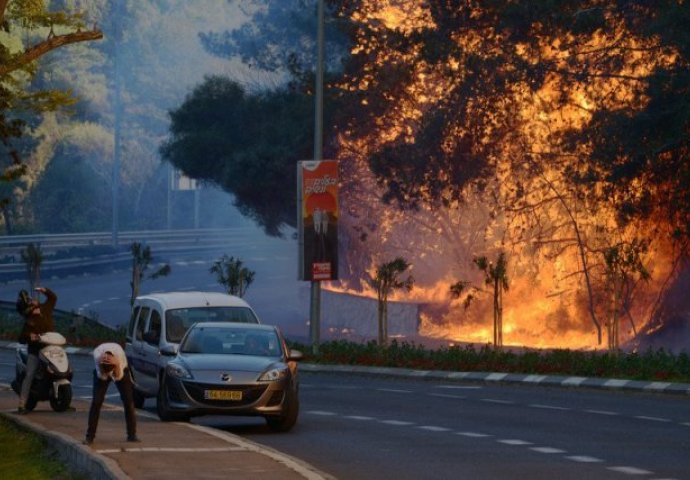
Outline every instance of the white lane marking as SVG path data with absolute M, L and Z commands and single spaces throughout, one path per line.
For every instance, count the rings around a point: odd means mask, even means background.
M 599 410 L 586 410 L 584 411 L 590 413 L 594 414 L 603 415 L 614 416 L 619 415 L 619 413 L 611 411 Z
M 98 304 L 102 303 L 102 300 L 95 300 L 91 302 L 91 303 L 95 305 Z
M 633 417 L 641 420 L 644 420 L 660 422 L 669 422 L 672 420 L 668 419 L 659 417 L 645 416 L 637 416 Z
M 527 441 L 516 439 L 500 439 L 496 442 L 509 445 L 520 446 L 532 445 L 532 443 Z
M 537 452 L 542 453 L 548 454 L 565 453 L 565 451 L 561 449 L 550 447 L 530 447 L 530 449 Z
M 575 455 L 577 456 L 566 456 L 567 459 L 582 463 L 600 463 L 605 461 L 603 460 L 595 457 L 587 456 Z
M 690 422 L 685 422 L 681 423 L 681 425 L 688 426 L 690 426 Z
M 411 393 L 413 392 L 409 390 L 393 389 L 389 389 L 379 388 L 375 390 L 382 392 L 397 393 Z
M 450 429 L 448 428 L 436 426 L 418 426 L 416 428 L 428 431 L 439 432 L 443 432 L 450 431 Z
M 358 386 L 340 385 L 328 385 L 328 388 L 334 389 L 345 390 L 360 390 L 363 388 Z
M 493 435 L 476 432 L 455 432 L 456 435 L 464 436 L 472 438 L 483 438 L 490 437 Z
M 514 402 L 512 401 L 496 399 L 486 398 L 482 398 L 481 401 L 488 402 L 488 403 L 505 404 L 514 404 Z
M 109 301 L 113 301 L 120 300 L 120 297 L 109 297 L 108 299 Z
M 337 413 L 326 411 L 322 411 L 317 410 L 313 411 L 308 411 L 307 413 L 315 415 L 326 416 L 335 416 L 336 414 Z
M 350 416 L 345 416 L 345 418 L 354 420 L 363 421 L 370 421 L 375 419 L 373 417 L 363 416 L 352 415 Z
M 446 394 L 430 393 L 429 396 L 445 398 L 460 399 L 467 399 L 467 397 L 465 396 Z
M 651 475 L 653 472 L 646 470 L 640 469 L 635 467 L 623 466 L 617 466 L 613 467 L 607 467 L 608 470 L 615 471 L 621 473 L 632 475 Z
M 146 453 L 153 452 L 162 453 L 167 452 L 171 453 L 206 452 L 224 452 L 243 451 L 247 451 L 247 449 L 242 447 L 224 447 L 202 448 L 185 448 L 163 447 L 143 447 L 139 448 L 109 449 L 100 449 L 95 451 L 102 454 L 107 453 Z
M 484 387 L 478 386 L 466 386 L 446 385 L 437 385 L 436 388 L 447 389 L 454 389 L 471 390 L 469 389 L 475 390 L 483 388 Z
M 571 410 L 570 408 L 558 406 L 549 405 L 537 404 L 530 404 L 529 407 L 541 409 L 547 409 L 554 410 L 567 411 Z
M 380 423 L 396 426 L 406 426 L 413 425 L 413 422 L 404 421 L 392 420 L 381 420 Z

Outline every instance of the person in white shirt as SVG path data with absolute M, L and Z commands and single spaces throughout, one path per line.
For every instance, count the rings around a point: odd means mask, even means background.
M 126 356 L 124 351 L 118 343 L 103 343 L 94 349 L 93 354 L 95 365 L 93 384 L 93 394 L 89 412 L 87 433 L 83 444 L 92 444 L 95 437 L 101 409 L 106 393 L 111 381 L 114 381 L 119 392 L 124 407 L 128 442 L 138 442 L 139 440 L 136 434 L 136 416 L 133 398 L 133 383 L 131 374 L 129 370 Z

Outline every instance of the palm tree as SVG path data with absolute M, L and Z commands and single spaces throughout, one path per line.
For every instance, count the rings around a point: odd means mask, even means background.
M 507 273 L 507 261 L 504 252 L 500 252 L 495 265 L 484 256 L 476 257 L 474 261 L 478 268 L 484 272 L 486 285 L 491 285 L 493 288 L 493 306 L 494 332 L 493 334 L 494 346 L 499 347 L 503 346 L 502 327 L 503 292 L 509 290 L 509 285 Z
M 414 282 L 413 276 L 409 276 L 403 280 L 398 277 L 409 268 L 410 264 L 402 257 L 397 257 L 394 260 L 380 264 L 377 269 L 376 276 L 371 282 L 373 287 L 376 288 L 378 304 L 378 341 L 379 345 L 386 345 L 388 337 L 388 321 L 387 317 L 388 295 L 395 289 L 399 289 L 403 288 L 408 291 L 412 289 Z
M 139 294 L 141 284 L 144 280 L 146 271 L 153 260 L 150 246 L 142 246 L 142 243 L 135 242 L 130 245 L 132 256 L 132 279 L 130 283 L 131 289 L 131 293 L 130 304 L 133 305 L 135 299 Z M 145 278 L 154 279 L 162 276 L 166 276 L 170 274 L 171 268 L 169 264 L 165 264 L 156 271 Z
M 255 272 L 243 267 L 243 263 L 239 258 L 237 259 L 223 255 L 219 260 L 215 261 L 213 265 L 210 269 L 210 273 L 215 274 L 217 280 L 225 289 L 229 294 L 243 297 L 249 286 L 254 281 Z

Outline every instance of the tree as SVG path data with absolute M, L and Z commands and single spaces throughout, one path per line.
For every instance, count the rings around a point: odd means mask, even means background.
M 215 261 L 210 269 L 210 273 L 215 274 L 218 282 L 224 287 L 228 294 L 243 297 L 249 287 L 253 281 L 256 273 L 243 266 L 243 262 L 239 258 L 237 259 L 223 255 L 220 259 Z
M 239 84 L 227 78 L 215 76 L 208 78 L 192 92 L 178 109 L 171 112 L 170 138 L 161 147 L 162 157 L 189 176 L 219 185 L 235 197 L 235 204 L 243 214 L 255 220 L 268 234 L 279 236 L 283 227 L 296 225 L 296 161 L 312 157 L 313 105 L 308 96 L 286 89 L 250 94 Z
M 30 289 L 33 293 L 34 288 L 40 284 L 40 272 L 44 257 L 40 244 L 29 243 L 20 253 L 22 261 L 25 263 L 27 269 L 27 273 Z
M 493 341 L 495 347 L 503 347 L 503 326 L 502 322 L 503 308 L 503 292 L 509 290 L 509 283 L 507 273 L 507 263 L 504 251 L 500 252 L 498 256 L 495 264 L 488 260 L 486 256 L 482 256 L 475 258 L 474 262 L 477 266 L 485 275 L 485 284 L 492 287 L 493 291 Z
M 130 250 L 132 254 L 132 279 L 130 283 L 131 291 L 130 305 L 133 305 L 134 301 L 139 294 L 141 284 L 145 278 L 154 279 L 162 276 L 166 276 L 170 274 L 171 268 L 169 264 L 162 265 L 159 269 L 145 277 L 145 275 L 153 259 L 150 246 L 143 246 L 139 242 L 135 242 L 130 245 Z
M 371 281 L 372 286 L 376 289 L 378 306 L 377 314 L 378 322 L 378 341 L 379 345 L 383 345 L 387 344 L 388 338 L 388 297 L 394 290 L 401 289 L 409 291 L 413 288 L 414 278 L 410 275 L 403 279 L 399 278 L 410 266 L 403 257 L 398 257 L 388 262 L 384 262 L 377 267 L 376 275 Z

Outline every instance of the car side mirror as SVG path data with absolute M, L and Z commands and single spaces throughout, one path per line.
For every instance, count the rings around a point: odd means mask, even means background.
M 303 354 L 300 350 L 290 349 L 289 351 L 288 360 L 291 361 L 299 361 L 303 359 Z
M 160 350 L 161 355 L 168 356 L 173 356 L 177 355 L 178 351 L 178 346 L 176 345 L 164 345 Z

